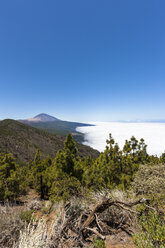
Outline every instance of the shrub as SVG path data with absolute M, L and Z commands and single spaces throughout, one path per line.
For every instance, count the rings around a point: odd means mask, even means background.
M 137 248 L 164 248 L 165 246 L 165 222 L 163 218 L 156 212 L 149 212 L 149 215 L 147 216 L 141 216 L 139 222 L 140 228 L 140 232 L 136 233 L 133 238 L 135 244 Z
M 31 210 L 24 210 L 26 211 L 22 211 L 19 215 L 20 219 L 25 222 L 29 223 L 33 218 L 33 211 Z
M 134 180 L 132 184 L 132 189 L 136 192 L 137 196 L 138 194 L 142 194 L 146 195 L 148 194 L 152 194 L 157 196 L 157 194 L 165 194 L 165 179 L 164 181 L 165 175 L 165 164 L 160 164 L 156 165 L 144 165 L 140 166 L 139 170 L 136 174 Z

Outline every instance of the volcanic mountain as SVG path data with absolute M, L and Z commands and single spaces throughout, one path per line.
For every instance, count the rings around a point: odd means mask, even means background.
M 32 122 L 50 122 L 59 121 L 59 119 L 57 119 L 57 118 L 44 113 L 42 113 L 32 118 L 30 118 L 26 120 L 23 121 Z
M 87 124 L 75 122 L 64 121 L 57 118 L 44 113 L 43 113 L 31 118 L 23 120 L 17 120 L 20 122 L 29 125 L 33 127 L 38 128 L 50 133 L 57 134 L 64 136 L 65 136 L 69 133 L 71 133 L 76 141 L 82 143 L 84 140 L 84 135 L 81 133 L 76 131 L 77 126 L 78 127 L 85 126 L 90 126 L 90 124 Z

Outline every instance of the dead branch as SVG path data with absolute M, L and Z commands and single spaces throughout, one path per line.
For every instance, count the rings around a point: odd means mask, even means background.
M 132 232 L 130 228 L 132 224 L 131 218 L 136 212 L 130 208 L 134 206 L 140 204 L 144 204 L 150 200 L 142 198 L 138 200 L 131 202 L 126 202 L 115 200 L 109 199 L 100 201 L 99 203 L 94 206 L 92 210 L 90 210 L 90 206 L 87 210 L 70 211 L 65 208 L 63 210 L 61 219 L 61 223 L 60 227 L 56 233 L 54 241 L 58 245 L 55 247 L 65 247 L 65 244 L 68 244 L 68 242 L 72 245 L 68 247 L 83 247 L 92 239 L 92 235 L 95 235 L 101 239 L 105 240 L 106 235 L 118 233 L 122 231 L 126 232 L 128 235 L 132 235 Z M 112 217 L 110 222 L 108 222 L 104 214 L 108 209 L 108 215 L 111 215 L 112 210 Z M 115 215 L 115 219 L 113 216 Z M 116 216 L 115 214 L 116 210 Z
M 104 240 L 105 240 L 105 237 L 99 233 L 96 229 L 95 227 L 95 229 L 93 228 L 86 227 L 85 229 L 90 231 L 97 235 L 98 237 Z
M 95 216 L 96 222 L 101 232 L 103 232 L 103 231 L 99 223 L 99 221 L 96 213 Z
M 142 198 L 134 202 L 127 203 L 120 201 L 117 200 L 115 201 L 108 199 L 109 200 L 105 200 L 96 205 L 89 215 L 87 219 L 84 223 L 82 227 L 84 228 L 88 226 L 93 222 L 95 213 L 102 213 L 107 208 L 113 205 L 117 205 L 118 204 L 123 205 L 127 207 L 132 207 L 139 204 L 143 203 L 147 201 L 149 201 L 149 199 Z
M 114 205 L 123 209 L 124 210 L 131 212 L 131 213 L 135 213 L 136 215 L 136 211 L 133 210 L 125 207 L 122 205 L 118 203 L 119 204 L 114 204 Z

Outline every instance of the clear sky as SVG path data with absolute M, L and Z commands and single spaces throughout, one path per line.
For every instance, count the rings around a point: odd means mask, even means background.
M 103 121 L 137 119 L 165 119 L 165 0 L 158 0 L 57 0 L 1 0 L 0 5 L 0 119 L 9 118 L 27 118 L 43 112 L 50 114 L 62 119 L 82 121 Z

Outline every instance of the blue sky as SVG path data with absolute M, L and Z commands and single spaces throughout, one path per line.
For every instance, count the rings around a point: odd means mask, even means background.
M 112 0 L 57 0 L 25 0 L 5 0 L 0 2 L 0 119 L 9 118 L 27 118 L 42 112 L 46 112 L 59 118 L 78 121 L 101 121 L 143 119 L 165 119 L 165 0 L 158 0 Z

